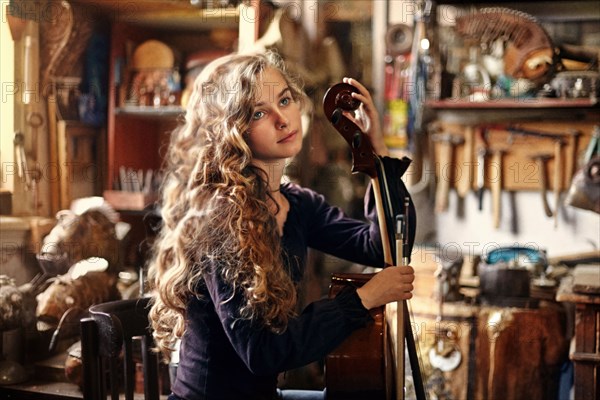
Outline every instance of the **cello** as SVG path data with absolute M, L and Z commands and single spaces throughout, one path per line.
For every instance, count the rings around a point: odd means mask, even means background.
M 393 398 L 400 400 L 405 398 L 405 383 L 404 356 L 407 349 L 410 362 L 416 398 L 420 400 L 426 399 L 415 342 L 406 301 L 396 304 L 397 331 L 394 345 L 386 315 L 389 311 L 383 306 L 370 310 L 374 322 L 356 331 L 337 348 L 328 355 L 325 362 L 326 400 L 389 400 Z M 343 113 L 357 111 L 361 103 L 351 95 L 359 92 L 353 85 L 340 83 L 329 88 L 322 101 L 325 116 L 351 147 L 353 161 L 352 173 L 362 172 L 370 177 L 378 216 L 386 266 L 407 265 L 414 240 L 416 223 L 415 211 L 410 195 L 401 178 L 412 161 L 405 157 L 400 159 L 375 155 L 369 140 L 357 125 Z M 368 281 L 374 274 L 333 274 L 329 296 L 334 296 L 346 285 L 360 286 Z

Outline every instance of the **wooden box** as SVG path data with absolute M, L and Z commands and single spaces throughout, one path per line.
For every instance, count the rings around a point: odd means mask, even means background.
M 153 203 L 157 200 L 157 195 L 153 193 L 149 194 L 141 192 L 132 192 L 112 190 L 104 190 L 103 196 L 106 201 L 117 210 L 141 210 Z

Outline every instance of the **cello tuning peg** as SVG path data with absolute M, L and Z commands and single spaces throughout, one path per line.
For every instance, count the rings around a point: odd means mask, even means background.
M 342 111 L 340 108 L 336 108 L 333 112 L 331 116 L 331 122 L 336 126 L 341 119 L 342 117 Z
M 361 146 L 362 140 L 362 132 L 358 131 L 356 131 L 353 136 L 352 139 L 352 147 L 354 148 L 358 148 Z

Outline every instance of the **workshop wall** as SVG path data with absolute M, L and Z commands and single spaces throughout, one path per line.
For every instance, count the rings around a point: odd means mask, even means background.
M 568 203 L 569 189 L 577 172 L 581 167 L 591 139 L 598 127 L 594 125 L 594 120 L 556 119 L 551 115 L 545 115 L 542 122 L 522 124 L 510 134 L 511 126 L 486 130 L 484 135 L 486 139 L 484 148 L 480 127 L 476 129 L 469 156 L 465 159 L 465 152 L 468 147 L 464 128 L 459 124 L 435 122 L 444 134 L 460 139 L 461 143 L 453 145 L 448 160 L 443 160 L 440 154 L 447 145 L 442 141 L 432 141 L 434 160 L 426 174 L 435 175 L 436 189 L 434 197 L 425 207 L 431 207 L 435 218 L 433 222 L 436 246 L 458 247 L 470 253 L 483 255 L 500 246 L 512 246 L 523 245 L 547 251 L 549 257 L 584 252 L 597 251 L 600 246 L 600 217 L 594 212 L 575 208 Z M 480 171 L 476 167 L 480 161 L 477 157 L 478 150 L 485 149 L 482 199 L 478 199 L 477 176 Z M 440 194 L 440 182 L 447 182 L 447 194 Z M 534 158 L 542 155 L 548 159 L 542 165 Z M 467 177 L 467 190 L 460 189 Z M 503 116 L 502 112 L 495 111 L 496 116 Z M 507 116 L 505 121 L 512 122 Z
M 500 246 L 520 244 L 546 250 L 549 257 L 553 257 L 582 252 L 597 251 L 600 247 L 600 217 L 592 211 L 579 210 L 565 205 L 559 209 L 558 226 L 554 227 L 554 220 L 545 216 L 541 205 L 540 194 L 532 191 L 515 193 L 503 192 L 500 228 L 496 229 L 492 225 L 489 193 L 484 200 L 484 210 L 478 211 L 478 199 L 472 195 L 465 198 L 465 213 L 462 218 L 452 211 L 436 215 L 435 225 L 437 233 L 436 244 L 443 247 L 459 247 L 465 251 L 471 251 L 477 254 L 484 254 Z M 449 198 L 449 210 L 456 210 L 458 201 L 457 192 L 451 191 Z M 516 230 L 511 227 L 513 218 L 517 220 Z M 511 196 L 514 196 L 514 210 L 511 202 Z

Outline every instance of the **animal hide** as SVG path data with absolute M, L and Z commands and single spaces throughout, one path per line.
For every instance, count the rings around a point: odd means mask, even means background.
M 101 208 L 92 208 L 78 215 L 68 210 L 60 211 L 57 225 L 52 230 L 49 235 L 44 238 L 44 244 L 40 256 L 64 257 L 67 268 L 80 261 L 92 257 L 101 257 L 108 261 L 108 272 L 117 273 L 121 268 L 121 264 L 119 248 L 119 241 L 116 234 L 115 224 L 109 214 Z M 66 272 L 61 270 L 58 274 Z
M 557 385 L 560 366 L 568 358 L 568 342 L 565 336 L 565 318 L 563 309 L 548 307 L 533 309 L 483 307 L 479 313 L 476 346 L 477 361 L 476 376 L 477 380 L 475 398 L 493 400 L 516 400 L 520 399 L 543 400 L 557 398 Z
M 49 287 L 37 296 L 38 304 L 36 314 L 38 319 L 53 324 L 58 324 L 64 313 L 71 308 L 78 308 L 83 311 L 95 304 L 120 299 L 120 295 L 116 285 L 117 279 L 115 275 L 104 272 L 90 272 L 75 279 L 73 279 L 68 275 L 60 276 L 53 278 Z

